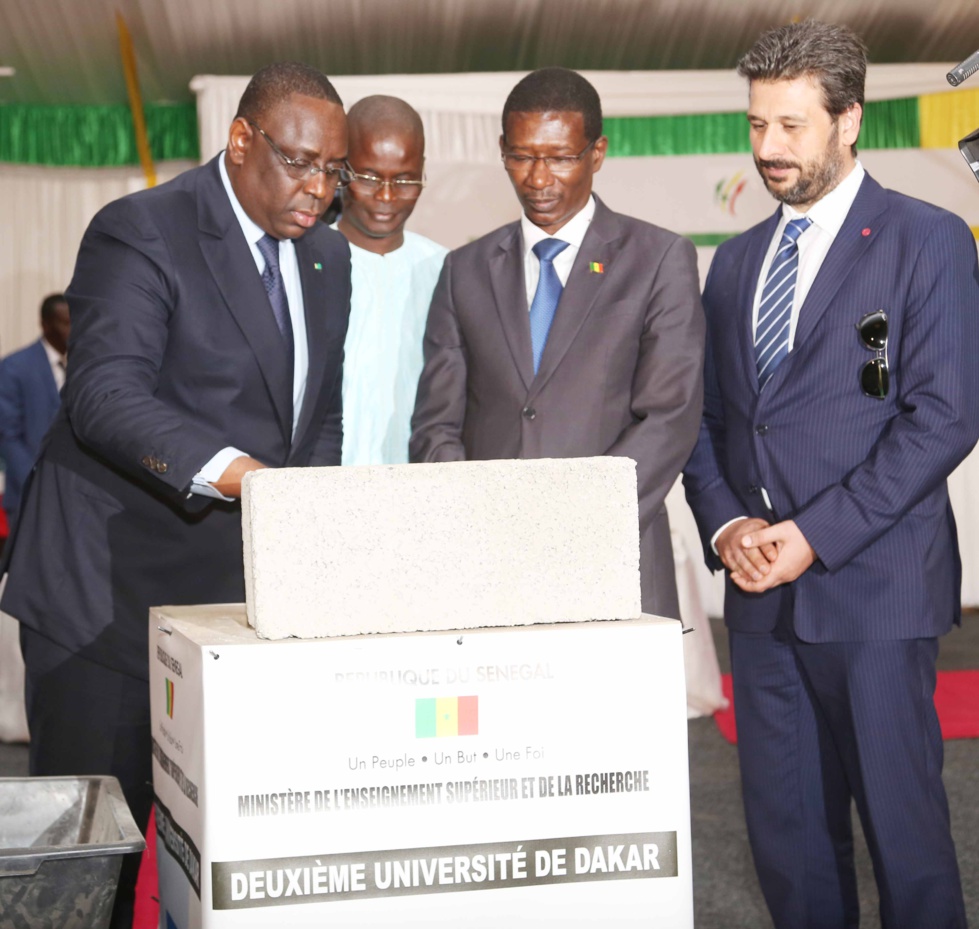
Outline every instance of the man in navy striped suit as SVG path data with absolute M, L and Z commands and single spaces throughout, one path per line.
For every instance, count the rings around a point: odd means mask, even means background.
M 964 906 L 941 774 L 943 749 L 933 698 L 938 637 L 960 620 L 960 563 L 945 479 L 979 438 L 979 275 L 975 242 L 966 224 L 946 211 L 882 188 L 866 173 L 854 154 L 863 112 L 866 49 L 849 29 L 809 21 L 766 32 L 738 64 L 749 83 L 749 126 L 754 157 L 763 182 L 781 205 L 770 219 L 718 248 L 703 295 L 708 321 L 705 412 L 698 443 L 684 474 L 710 566 L 729 570 L 725 611 L 730 638 L 746 821 L 760 883 L 777 929 L 857 927 L 859 914 L 852 850 L 851 801 L 855 801 L 873 858 L 885 929 L 966 926 Z

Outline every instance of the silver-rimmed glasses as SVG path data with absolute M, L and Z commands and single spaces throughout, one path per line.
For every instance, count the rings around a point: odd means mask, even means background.
M 426 179 L 383 179 L 375 175 L 352 172 L 351 186 L 368 195 L 375 195 L 386 187 L 391 191 L 392 196 L 398 199 L 413 200 L 418 198 L 422 190 L 426 185 Z
M 324 174 L 327 184 L 334 188 L 342 188 L 348 186 L 354 176 L 352 169 L 346 161 L 330 164 L 322 167 L 301 159 L 295 159 L 288 157 L 268 134 L 254 121 L 248 120 L 249 124 L 258 131 L 281 161 L 287 173 L 292 179 L 305 181 L 314 178 L 319 174 Z

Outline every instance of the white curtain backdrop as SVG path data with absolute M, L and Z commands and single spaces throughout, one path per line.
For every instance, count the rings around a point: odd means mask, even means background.
M 418 110 L 425 124 L 428 155 L 433 160 L 496 160 L 502 106 L 511 88 L 526 72 L 493 72 L 460 74 L 349 76 L 331 78 L 346 107 L 371 94 L 387 94 L 403 98 Z M 733 71 L 582 71 L 598 90 L 606 117 L 735 112 L 743 111 L 747 100 L 746 83 Z M 202 159 L 223 148 L 228 127 L 249 77 L 201 75 L 191 80 L 191 88 L 197 95 Z M 896 99 L 950 90 L 944 76 L 954 64 L 872 65 L 867 73 L 866 100 Z
M 145 187 L 144 176 L 139 168 L 103 169 L 59 168 L 7 165 L 0 165 L 0 201 L 3 205 L 3 220 L 0 224 L 0 354 L 5 355 L 39 337 L 39 309 L 42 298 L 49 293 L 63 291 L 70 279 L 82 234 L 95 213 L 108 202 Z M 158 166 L 160 179 L 165 181 L 193 165 L 188 162 L 170 162 Z
M 391 93 L 410 101 L 420 112 L 426 127 L 428 186 L 411 221 L 411 228 L 453 248 L 519 215 L 517 205 L 498 160 L 499 115 L 507 93 L 522 73 L 338 77 L 334 83 L 347 106 L 372 93 Z M 0 353 L 6 354 L 38 337 L 37 313 L 42 296 L 67 287 L 81 235 L 92 216 L 104 203 L 145 186 L 140 169 L 72 169 L 0 165 L 0 200 L 5 206 L 0 232 Z M 687 234 L 738 232 L 767 215 L 774 208 L 747 155 L 710 155 L 673 158 L 608 158 L 595 188 L 611 207 Z M 746 88 L 733 72 L 586 72 L 601 94 L 605 113 L 610 116 L 742 111 Z M 956 151 L 881 150 L 860 153 L 864 163 L 880 182 L 958 212 L 974 227 L 979 226 L 979 193 L 972 174 Z M 963 602 L 979 606 L 979 453 L 975 453 L 949 481 L 963 549 Z M 199 76 L 190 85 L 197 93 L 202 156 L 205 160 L 223 148 L 227 129 L 248 78 Z M 867 99 L 887 99 L 950 90 L 944 79 L 949 63 L 921 65 L 870 66 Z M 701 568 L 698 542 L 685 539 L 697 567 L 701 602 L 711 615 L 720 615 L 720 585 Z M 191 165 L 174 162 L 157 165 L 161 183 Z M 700 271 L 705 274 L 714 249 L 700 248 Z M 735 197 L 717 198 L 718 184 L 742 191 Z

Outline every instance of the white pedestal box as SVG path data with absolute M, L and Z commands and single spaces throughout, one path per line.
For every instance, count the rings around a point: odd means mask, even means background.
M 472 927 L 651 927 L 684 929 L 693 925 L 685 692 L 679 623 L 647 616 L 634 620 L 305 640 L 262 641 L 247 625 L 243 605 L 155 608 L 150 617 L 152 719 L 162 926 L 171 927 Z

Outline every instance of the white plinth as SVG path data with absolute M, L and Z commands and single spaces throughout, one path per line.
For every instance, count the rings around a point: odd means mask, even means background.
M 528 927 L 554 923 L 569 927 L 652 927 L 684 929 L 693 925 L 685 703 L 679 623 L 648 617 L 627 621 L 275 642 L 258 640 L 240 605 L 154 609 L 150 618 L 151 697 L 162 923 L 186 929 L 237 927 Z
M 630 618 L 640 615 L 639 536 L 635 463 L 631 459 L 603 457 L 579 459 L 469 462 L 368 467 L 264 470 L 247 476 L 242 497 L 245 574 L 249 620 L 263 638 L 304 637 Z

